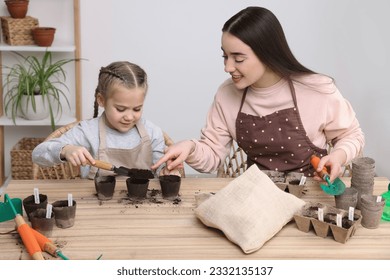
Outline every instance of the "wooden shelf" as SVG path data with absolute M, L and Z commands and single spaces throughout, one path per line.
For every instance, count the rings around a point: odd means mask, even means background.
M 5 116 L 1 116 L 0 119 L 0 126 L 50 126 L 51 124 L 50 118 L 46 118 L 42 120 L 29 120 L 21 118 L 16 118 L 14 123 L 12 119 Z M 62 114 L 61 118 L 56 120 L 56 126 L 61 126 L 66 125 L 77 120 L 74 116 L 70 116 L 65 114 Z
M 35 52 L 44 52 L 47 50 L 53 52 L 74 52 L 76 49 L 76 47 L 77 46 L 59 42 L 55 42 L 51 47 L 41 47 L 33 45 L 19 46 L 7 45 L 9 44 L 4 43 L 0 43 L 0 51 L 13 51 L 30 52 L 28 51 Z
M 60 39 L 56 37 L 51 47 L 40 47 L 36 45 L 19 46 L 11 45 L 4 43 L 0 43 L 0 72 L 2 72 L 3 58 L 3 53 L 12 52 L 20 52 L 43 53 L 46 51 L 50 51 L 61 56 L 61 53 L 69 53 L 75 58 L 80 59 L 80 0 L 66 0 L 73 2 L 73 34 L 68 34 L 74 37 L 71 39 L 66 36 Z M 21 118 L 17 118 L 15 123 L 4 114 L 3 93 L 3 79 L 0 79 L 0 186 L 4 183 L 5 179 L 4 168 L 4 151 L 4 128 L 7 127 L 24 126 L 22 127 L 52 126 L 49 118 L 42 120 L 28 120 Z M 75 63 L 74 73 L 75 85 L 75 101 L 74 116 L 69 116 L 69 112 L 63 112 L 61 118 L 56 120 L 56 126 L 62 126 L 81 119 L 81 111 L 82 107 L 81 100 L 81 63 L 78 59 Z M 37 8 L 36 12 L 44 12 L 37 7 L 44 2 L 47 0 L 41 2 L 39 1 L 34 2 Z M 56 4 L 52 3 L 51 8 L 54 9 L 58 7 Z

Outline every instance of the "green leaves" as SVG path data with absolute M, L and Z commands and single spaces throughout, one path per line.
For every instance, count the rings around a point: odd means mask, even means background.
M 62 59 L 57 61 L 53 61 L 51 51 L 46 51 L 40 60 L 35 56 L 25 56 L 17 52 L 13 52 L 22 60 L 11 67 L 4 66 L 8 71 L 3 90 L 5 93 L 4 97 L 5 103 L 5 110 L 7 115 L 11 115 L 14 123 L 18 115 L 22 112 L 21 103 L 22 96 L 28 96 L 28 103 L 36 113 L 36 103 L 35 98 L 42 98 L 47 102 L 51 123 L 52 129 L 55 130 L 55 120 L 57 116 L 62 114 L 62 100 L 65 100 L 67 106 L 70 108 L 70 103 L 63 89 L 70 91 L 66 84 L 66 73 L 63 66 L 78 59 Z

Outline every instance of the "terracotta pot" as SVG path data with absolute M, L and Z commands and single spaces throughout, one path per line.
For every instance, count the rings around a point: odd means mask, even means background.
M 48 47 L 52 45 L 54 38 L 54 36 L 56 29 L 52 27 L 38 27 L 33 29 L 32 30 L 33 38 L 35 42 L 38 46 Z
M 25 17 L 27 13 L 29 1 L 25 0 L 5 0 L 5 1 L 8 11 L 10 14 L 12 18 L 25 18 Z

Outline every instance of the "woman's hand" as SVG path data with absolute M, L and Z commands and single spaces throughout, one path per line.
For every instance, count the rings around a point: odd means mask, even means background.
M 168 170 L 167 168 L 163 168 L 160 172 L 159 176 L 170 175 L 176 175 L 181 177 L 181 175 L 178 169 Z
M 185 140 L 172 145 L 166 148 L 165 153 L 165 155 L 150 168 L 154 170 L 156 169 L 162 164 L 165 162 L 167 163 L 166 169 L 169 171 L 182 167 L 183 167 L 183 163 L 187 158 L 191 152 L 195 149 L 195 144 L 194 142 L 189 140 Z
M 81 146 L 67 145 L 62 148 L 60 156 L 62 160 L 63 159 L 64 159 L 69 162 L 74 166 L 80 166 L 80 165 L 84 166 L 88 164 L 92 164 L 92 165 L 96 164 L 94 159 L 86 148 Z
M 345 163 L 346 159 L 346 155 L 344 151 L 340 149 L 331 152 L 329 155 L 322 157 L 318 165 L 317 172 L 321 172 L 321 171 L 325 165 L 327 169 L 330 176 L 329 175 L 331 183 L 332 182 L 338 177 L 342 174 L 342 168 Z M 314 178 L 318 180 L 320 180 L 320 179 L 318 175 L 317 174 Z

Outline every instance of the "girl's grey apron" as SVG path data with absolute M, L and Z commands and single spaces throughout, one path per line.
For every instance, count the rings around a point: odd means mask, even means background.
M 99 140 L 98 159 L 104 161 L 108 162 L 117 167 L 122 166 L 129 168 L 145 169 L 149 169 L 152 164 L 152 150 L 151 141 L 149 137 L 143 124 L 139 121 L 136 126 L 141 138 L 141 142 L 139 145 L 132 149 L 108 148 L 106 142 L 106 131 L 105 118 L 104 116 L 99 119 Z M 89 178 L 92 179 L 94 178 L 98 170 L 96 167 L 91 166 L 89 174 Z M 104 170 L 99 170 L 99 175 L 104 176 L 111 175 L 115 174 L 113 172 Z

